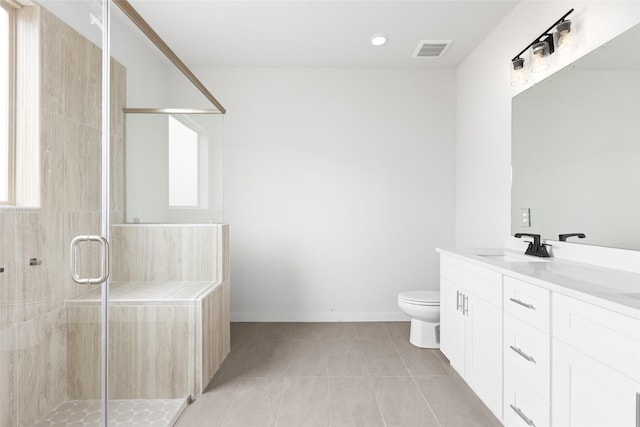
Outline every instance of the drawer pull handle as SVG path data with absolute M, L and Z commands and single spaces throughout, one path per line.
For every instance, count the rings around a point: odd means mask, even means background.
M 468 297 L 467 295 L 463 295 L 463 305 L 462 309 L 463 311 L 463 315 L 467 315 L 468 313 Z
M 519 416 L 524 420 L 526 424 L 533 427 L 535 426 L 534 422 L 523 413 L 521 409 L 517 407 L 512 404 L 510 404 L 511 409 Z
M 510 298 L 510 301 L 525 307 L 529 309 L 535 310 L 535 306 L 534 306 L 531 304 L 526 303 L 518 299 L 514 298 Z
M 462 294 L 460 291 L 456 291 L 456 311 L 459 311 L 461 307 L 460 298 Z
M 514 346 L 510 346 L 510 350 L 511 349 L 516 353 L 528 361 L 534 363 L 536 363 L 535 359 L 524 352 L 521 349 Z

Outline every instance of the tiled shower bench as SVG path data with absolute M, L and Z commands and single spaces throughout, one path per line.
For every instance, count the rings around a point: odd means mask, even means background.
M 112 282 L 109 289 L 110 308 L 109 313 L 109 360 L 110 364 L 109 393 L 111 399 L 158 399 L 183 398 L 201 394 L 229 352 L 229 282 L 195 281 L 132 281 L 128 282 Z M 67 325 L 67 377 L 69 398 L 78 400 L 100 398 L 101 307 L 101 289 L 95 289 L 66 301 Z

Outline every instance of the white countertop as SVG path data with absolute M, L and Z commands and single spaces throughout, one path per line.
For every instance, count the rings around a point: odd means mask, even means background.
M 545 288 L 555 292 L 635 318 L 640 320 L 640 274 L 557 258 L 544 258 L 549 262 L 511 262 L 489 257 L 485 255 L 504 253 L 524 257 L 521 253 L 501 248 L 436 248 L 437 251 L 504 274 Z M 636 293 L 636 297 L 628 295 Z

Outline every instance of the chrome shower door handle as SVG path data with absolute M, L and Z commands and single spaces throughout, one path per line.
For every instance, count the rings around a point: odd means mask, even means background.
M 108 242 L 104 237 L 95 235 L 86 235 L 82 236 L 76 236 L 72 241 L 70 245 L 71 275 L 74 281 L 79 284 L 88 284 L 86 285 L 100 284 L 106 281 L 109 275 L 109 246 Z M 81 278 L 78 271 L 79 249 L 79 245 L 83 242 L 99 242 L 101 249 L 101 267 L 100 276 L 96 278 Z

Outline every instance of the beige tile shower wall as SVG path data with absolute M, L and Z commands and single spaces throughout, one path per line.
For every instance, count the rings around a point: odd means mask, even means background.
M 220 227 L 220 232 L 221 236 L 220 243 L 218 251 L 221 255 L 222 263 L 222 272 L 218 277 L 224 282 L 230 282 L 230 262 L 229 239 L 229 224 L 221 224 Z
M 193 393 L 194 384 L 192 372 L 194 371 L 196 346 L 195 323 L 195 308 L 196 304 L 189 306 L 158 306 L 156 310 L 155 339 L 155 396 L 165 396 L 175 398 L 183 398 Z
M 148 225 L 113 225 L 112 230 L 112 278 L 116 281 L 219 281 L 222 273 L 222 256 L 220 243 L 225 225 L 209 224 L 185 225 Z
M 67 345 L 64 299 L 87 291 L 69 279 L 68 245 L 75 234 L 98 234 L 100 230 L 99 180 L 100 160 L 100 50 L 41 7 L 24 7 L 19 11 L 22 21 L 18 34 L 21 39 L 19 60 L 18 87 L 24 90 L 17 113 L 18 149 L 19 175 L 17 200 L 21 208 L 0 210 L 0 264 L 5 270 L 0 276 L 0 406 L 0 426 L 29 426 L 53 406 L 66 399 Z M 123 206 L 123 115 L 126 69 L 114 61 L 112 65 L 112 193 L 112 219 L 122 218 Z M 84 258 L 84 272 L 92 272 L 98 267 L 90 258 L 95 249 L 88 249 Z M 37 258 L 39 265 L 29 266 L 29 258 Z M 93 352 L 91 346 L 71 351 Z
M 135 304 L 114 305 L 110 309 L 110 347 L 109 352 L 110 374 L 109 379 L 110 399 L 183 398 L 193 393 L 193 379 L 195 343 L 194 304 L 169 305 Z M 71 400 L 95 399 L 100 397 L 100 306 L 96 304 L 80 305 L 75 304 L 67 307 L 68 329 L 68 395 Z
M 66 371 L 67 395 L 70 400 L 97 399 L 101 398 L 101 308 L 97 306 L 75 306 L 66 308 L 67 328 L 67 366 Z
M 16 213 L 12 210 L 0 210 L 0 252 L 0 265 L 4 270 L 0 275 L 0 331 L 10 327 L 18 322 L 20 310 L 17 288 L 16 275 L 17 275 L 16 260 L 15 226 L 16 222 Z M 0 383 L 6 377 L 0 376 Z
M 66 367 L 66 349 L 64 345 L 66 333 L 65 312 L 62 308 L 19 324 L 18 328 L 17 371 L 17 417 L 19 426 L 30 426 L 45 413 L 65 399 L 66 389 L 64 374 Z
M 196 306 L 196 326 L 199 339 L 196 342 L 196 369 L 195 374 L 196 394 L 202 394 L 204 390 L 212 379 L 230 350 L 230 336 L 228 292 L 229 284 L 227 281 L 204 296 L 200 304 Z
M 0 400 L 0 426 L 15 426 L 17 423 L 17 407 L 16 402 L 18 401 L 17 392 L 17 350 L 18 346 L 17 339 L 17 327 L 11 327 L 0 330 L 0 396 L 4 396 Z

